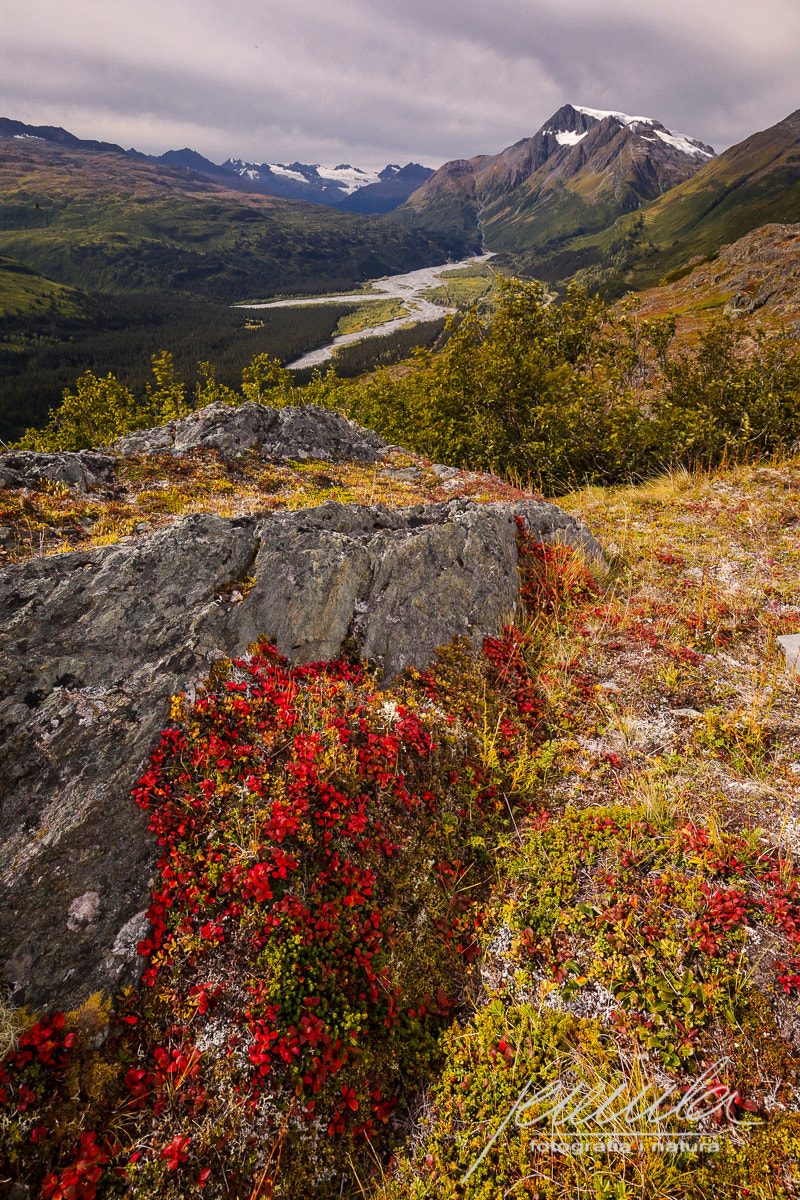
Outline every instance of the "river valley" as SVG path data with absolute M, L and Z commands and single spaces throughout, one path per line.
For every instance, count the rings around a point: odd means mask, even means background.
M 432 301 L 425 293 L 446 286 L 451 273 L 484 264 L 494 256 L 490 252 L 456 262 L 452 262 L 370 281 L 363 293 L 338 295 L 332 294 L 260 303 L 240 304 L 237 308 L 264 309 L 350 303 L 362 305 L 370 301 L 384 302 L 388 299 L 400 299 L 406 315 L 336 337 L 328 344 L 318 348 L 287 364 L 289 369 L 301 369 L 318 365 L 330 359 L 339 346 L 373 337 L 387 336 L 399 328 L 437 320 L 458 310 L 455 306 Z

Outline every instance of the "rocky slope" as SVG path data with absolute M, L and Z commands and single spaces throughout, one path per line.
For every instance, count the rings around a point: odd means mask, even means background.
M 5 917 L 0 937 L 4 981 L 19 1004 L 73 1006 L 95 991 L 111 992 L 138 973 L 136 944 L 143 936 L 157 848 L 146 833 L 146 820 L 126 798 L 158 731 L 168 719 L 170 695 L 192 689 L 218 658 L 241 653 L 260 636 L 268 636 L 295 663 L 331 659 L 356 648 L 390 680 L 407 666 L 427 664 L 437 647 L 463 636 L 478 644 L 514 615 L 520 603 L 515 518 L 520 516 L 537 539 L 569 541 L 601 559 L 600 549 L 584 526 L 542 501 L 478 504 L 462 499 L 398 509 L 331 502 L 303 511 L 223 518 L 196 512 L 149 533 L 114 544 L 11 563 L 0 577 L 3 663 L 0 743 L 3 747 L 2 892 Z M 373 434 L 321 409 L 269 410 L 248 403 L 235 410 L 217 404 L 169 426 L 121 438 L 112 456 L 11 454 L 0 459 L 4 495 L 49 485 L 87 490 L 108 486 L 122 455 L 208 453 L 378 463 L 393 452 Z
M 676 315 L 678 336 L 684 340 L 693 340 L 714 314 L 725 313 L 749 324 L 758 324 L 774 331 L 788 332 L 800 336 L 800 224 L 768 224 L 721 248 L 718 254 L 698 257 L 677 270 L 659 286 L 640 293 L 641 316 L 645 318 L 672 313 Z
M 445 163 L 394 215 L 405 224 L 449 235 L 455 244 L 475 249 L 482 244 L 492 251 L 517 251 L 609 226 L 620 214 L 633 210 L 695 174 L 715 156 L 711 147 L 670 130 L 654 119 L 594 110 L 568 104 L 557 111 L 537 133 L 496 154 Z

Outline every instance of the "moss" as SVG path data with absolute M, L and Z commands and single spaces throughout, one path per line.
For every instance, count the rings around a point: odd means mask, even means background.
M 292 462 L 283 464 L 265 463 L 255 451 L 228 463 L 217 451 L 200 449 L 178 459 L 168 454 L 127 457 L 118 462 L 117 477 L 110 486 L 80 496 L 63 484 L 41 481 L 34 490 L 6 489 L 0 507 L 0 523 L 13 531 L 4 556 L 15 562 L 37 554 L 62 552 L 80 546 L 102 545 L 123 536 L 153 531 L 180 517 L 197 512 L 210 512 L 225 517 L 313 507 L 333 498 L 343 503 L 381 503 L 397 507 L 463 497 L 485 501 L 524 499 L 530 493 L 486 477 L 463 476 L 446 490 L 424 459 L 401 452 L 393 453 L 384 464 L 393 468 L 419 466 L 421 476 L 417 483 L 385 477 L 378 467 L 349 463 Z

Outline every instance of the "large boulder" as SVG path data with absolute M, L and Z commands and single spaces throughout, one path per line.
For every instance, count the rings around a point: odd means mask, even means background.
M 560 538 L 601 555 L 588 530 L 553 505 L 532 501 L 520 506 L 456 501 L 401 510 L 330 503 L 311 510 L 234 519 L 195 514 L 140 539 L 13 564 L 0 574 L 0 854 L 3 921 L 0 925 L 0 975 L 16 1002 L 40 1007 L 73 1007 L 95 991 L 111 992 L 136 978 L 141 965 L 135 945 L 146 933 L 150 889 L 158 854 L 144 816 L 128 795 L 161 728 L 168 724 L 170 695 L 191 688 L 219 657 L 243 652 L 259 635 L 269 635 L 292 661 L 334 658 L 351 638 L 389 679 L 409 664 L 424 665 L 438 646 L 465 635 L 477 644 L 514 616 L 519 600 L 515 517 L 520 514 L 541 539 Z
M 179 456 L 199 447 L 214 448 L 227 457 L 235 457 L 255 448 L 266 458 L 333 461 L 342 460 L 367 463 L 379 462 L 389 448 L 379 435 L 355 424 L 340 414 L 314 405 L 292 406 L 276 409 L 249 402 L 234 407 L 218 402 L 206 406 L 185 417 L 158 427 L 125 435 L 114 443 L 113 450 L 122 455 L 141 453 L 168 453 Z

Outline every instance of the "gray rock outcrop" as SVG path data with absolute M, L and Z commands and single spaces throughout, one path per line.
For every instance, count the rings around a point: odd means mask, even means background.
M 267 458 L 334 461 L 341 460 L 368 463 L 379 462 L 389 448 L 379 435 L 355 424 L 340 414 L 312 405 L 275 409 L 248 401 L 235 408 L 220 402 L 208 405 L 185 417 L 155 428 L 123 435 L 112 448 L 117 454 L 168 453 L 179 456 L 199 447 L 215 448 L 227 457 L 234 457 L 254 449 Z
M 240 653 L 259 635 L 269 635 L 293 662 L 335 657 L 350 637 L 390 678 L 409 664 L 421 665 L 454 636 L 468 636 L 477 644 L 513 616 L 520 598 L 514 516 L 520 514 L 543 541 L 555 537 L 581 546 L 598 558 L 601 550 L 586 528 L 550 503 L 482 504 L 456 501 L 401 510 L 328 503 L 314 510 L 230 519 L 195 514 L 142 538 L 13 564 L 0 574 L 0 887 L 3 917 L 0 927 L 1 978 L 18 1004 L 72 1008 L 96 990 L 112 991 L 138 976 L 137 941 L 146 934 L 150 890 L 158 855 L 144 815 L 128 796 L 160 729 L 169 723 L 169 695 L 192 687 L 218 657 Z
M 29 451 L 11 451 L 0 456 L 0 488 L 30 488 L 45 479 L 72 487 L 83 493 L 108 483 L 113 473 L 116 460 L 110 456 L 91 451 L 48 453 Z

